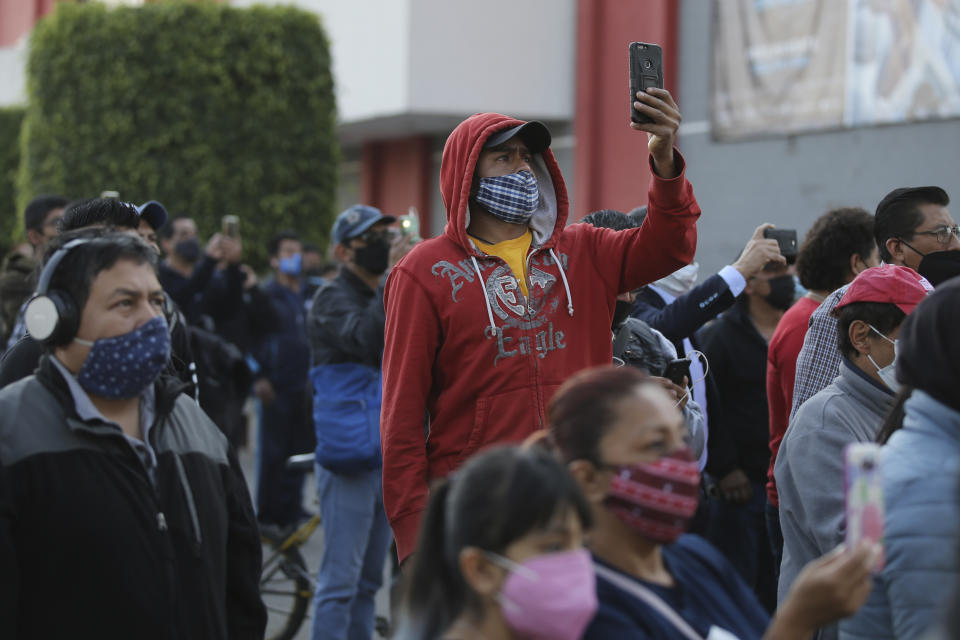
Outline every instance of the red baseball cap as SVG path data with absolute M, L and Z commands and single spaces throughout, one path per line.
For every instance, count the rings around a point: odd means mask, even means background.
M 910 268 L 894 265 L 884 264 L 878 267 L 869 268 L 861 272 L 851 283 L 833 311 L 838 314 L 840 309 L 849 304 L 860 302 L 869 302 L 895 304 L 908 316 L 933 288 L 925 278 Z

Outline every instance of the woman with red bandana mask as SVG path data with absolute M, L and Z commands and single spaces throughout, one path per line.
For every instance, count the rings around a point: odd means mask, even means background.
M 835 552 L 809 564 L 772 622 L 752 592 L 725 558 L 704 539 L 684 533 L 699 501 L 699 475 L 696 462 L 684 444 L 682 415 L 662 387 L 635 369 L 603 367 L 584 371 L 570 379 L 556 394 L 549 408 L 552 441 L 591 504 L 594 524 L 588 544 L 594 558 L 599 609 L 583 638 L 738 640 L 809 638 L 824 623 L 852 614 L 864 601 L 870 589 L 869 568 L 875 549 L 864 546 L 851 553 Z

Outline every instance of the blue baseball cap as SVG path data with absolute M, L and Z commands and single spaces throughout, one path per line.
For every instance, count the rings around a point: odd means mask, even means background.
M 342 244 L 346 241 L 362 234 L 379 221 L 393 223 L 398 219 L 394 216 L 382 214 L 379 210 L 373 207 L 358 204 L 347 209 L 339 214 L 334 224 L 332 234 L 333 239 L 336 244 Z
M 136 210 L 139 216 L 149 224 L 152 229 L 157 230 L 165 224 L 168 218 L 167 212 L 164 206 L 155 200 L 151 200 L 141 205 L 132 205 Z

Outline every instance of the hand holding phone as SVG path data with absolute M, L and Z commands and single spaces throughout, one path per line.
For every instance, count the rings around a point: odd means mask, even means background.
M 638 42 L 633 42 L 629 44 L 630 106 L 631 120 L 636 123 L 652 123 L 653 119 L 647 115 L 637 110 L 634 106 L 638 92 L 645 92 L 649 87 L 663 88 L 662 51 L 660 45 Z
M 786 259 L 788 264 L 795 262 L 798 252 L 797 230 L 793 229 L 780 229 L 768 227 L 763 230 L 763 237 L 776 240 L 778 244 L 781 255 Z
M 690 380 L 690 366 L 691 362 L 689 358 L 683 358 L 679 359 L 674 359 L 667 363 L 664 370 L 663 377 L 669 380 L 679 386 L 684 387 L 684 378 L 689 384 Z

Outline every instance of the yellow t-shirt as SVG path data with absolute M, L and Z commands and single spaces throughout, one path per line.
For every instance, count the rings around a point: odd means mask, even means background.
M 532 232 L 528 229 L 525 233 L 517 238 L 494 244 L 488 244 L 474 237 L 470 236 L 480 250 L 489 255 L 495 256 L 504 260 L 512 271 L 525 298 L 528 297 L 526 264 L 526 260 L 532 241 Z

